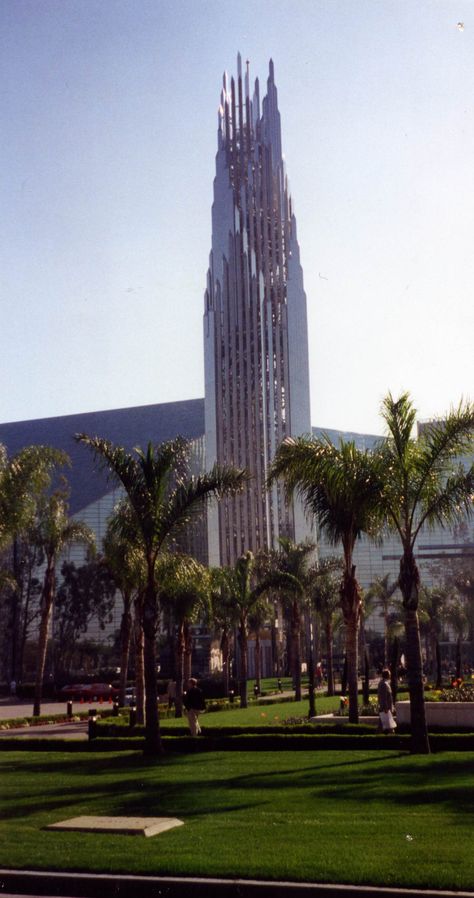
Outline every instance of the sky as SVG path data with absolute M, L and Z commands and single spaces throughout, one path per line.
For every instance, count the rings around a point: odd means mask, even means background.
M 0 423 L 195 398 L 204 395 L 202 322 L 203 298 L 211 239 L 211 210 L 218 108 L 223 70 L 235 74 L 237 52 L 250 61 L 251 74 L 265 84 L 270 56 L 274 60 L 286 163 L 297 221 L 308 308 L 312 422 L 314 426 L 381 434 L 380 404 L 387 392 L 410 391 L 421 419 L 441 414 L 463 397 L 474 397 L 474 300 L 474 3 L 470 0 L 244 0 L 234 4 L 203 0 L 2 0 L 0 7 L 0 306 Z

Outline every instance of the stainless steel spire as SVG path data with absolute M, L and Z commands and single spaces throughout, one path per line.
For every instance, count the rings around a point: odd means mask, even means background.
M 302 539 L 307 530 L 301 511 L 287 506 L 278 486 L 269 493 L 264 489 L 268 466 L 281 440 L 289 434 L 311 433 L 310 418 L 306 301 L 296 233 L 281 147 L 281 125 L 273 63 L 270 59 L 267 93 L 261 104 L 258 78 L 251 99 L 249 62 L 243 76 L 241 55 L 237 57 L 237 79 L 224 76 L 219 108 L 218 143 L 212 212 L 212 244 L 205 296 L 204 330 L 205 366 L 206 462 L 208 468 L 215 462 L 247 467 L 253 477 L 244 495 L 221 503 L 209 516 L 209 548 L 211 564 L 231 564 L 242 552 L 275 545 L 280 534 Z

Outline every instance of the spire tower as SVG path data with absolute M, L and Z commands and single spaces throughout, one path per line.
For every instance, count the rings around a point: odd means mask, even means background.
M 208 470 L 215 462 L 247 468 L 252 477 L 245 492 L 236 498 L 224 500 L 209 512 L 209 555 L 211 564 L 232 564 L 244 551 L 276 546 L 279 535 L 301 540 L 308 533 L 301 508 L 287 505 L 279 485 L 269 492 L 264 488 L 269 465 L 280 442 L 287 436 L 311 433 L 306 299 L 294 218 L 281 149 L 281 125 L 273 63 L 270 59 L 266 94 L 261 103 L 258 78 L 251 98 L 249 61 L 243 70 L 241 55 L 237 57 L 237 79 L 224 75 L 218 118 L 218 144 L 212 213 L 212 243 L 206 287 L 204 321 L 206 464 Z

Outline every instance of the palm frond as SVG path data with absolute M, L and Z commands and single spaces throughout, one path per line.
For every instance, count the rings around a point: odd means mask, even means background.
M 163 505 L 162 514 L 156 523 L 155 537 L 157 545 L 162 545 L 171 533 L 185 527 L 197 516 L 202 514 L 208 502 L 213 498 L 220 498 L 225 495 L 232 495 L 240 491 L 247 479 L 247 473 L 243 470 L 214 466 L 210 472 L 196 477 L 191 477 L 185 481 L 179 481 L 176 487 L 167 498 Z

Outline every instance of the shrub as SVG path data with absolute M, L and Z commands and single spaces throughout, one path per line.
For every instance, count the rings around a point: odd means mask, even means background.
M 449 689 L 442 690 L 438 693 L 436 693 L 436 698 L 435 700 L 447 702 L 474 702 L 474 686 L 465 684 L 461 681 L 456 681 L 460 684 Z

